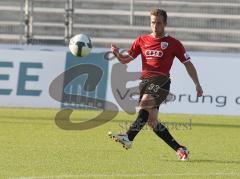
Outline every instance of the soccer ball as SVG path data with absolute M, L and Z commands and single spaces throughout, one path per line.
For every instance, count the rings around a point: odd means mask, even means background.
M 84 34 L 78 34 L 74 36 L 70 39 L 69 46 L 69 48 L 71 52 L 74 56 L 80 57 L 84 57 L 90 54 L 92 47 L 92 45 L 90 37 Z

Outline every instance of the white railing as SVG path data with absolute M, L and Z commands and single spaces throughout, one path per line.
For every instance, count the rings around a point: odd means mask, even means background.
M 16 27 L 18 23 L 24 29 L 24 33 L 20 35 L 19 34 L 21 43 L 29 43 L 33 42 L 32 40 L 37 38 L 47 40 L 47 39 L 54 40 L 54 39 L 68 42 L 70 37 L 73 36 L 73 27 L 79 29 L 83 28 L 109 30 L 132 30 L 132 31 L 145 30 L 149 29 L 149 26 L 138 24 L 133 20 L 136 18 L 149 16 L 149 10 L 138 10 L 139 5 L 152 5 L 157 8 L 159 4 L 164 5 L 176 5 L 176 7 L 181 7 L 185 5 L 196 7 L 206 6 L 211 7 L 226 7 L 235 8 L 240 6 L 235 3 L 231 3 L 226 0 L 227 3 L 201 2 L 188 2 L 183 0 L 179 1 L 173 0 L 103 0 L 64 0 L 58 1 L 63 5 L 56 7 L 51 6 L 49 7 L 38 7 L 35 5 L 41 1 L 39 0 L 21 0 L 22 4 L 21 6 L 16 6 L 4 5 L 0 6 L 0 11 L 17 12 L 22 12 L 23 16 L 22 21 L 6 21 L 0 20 L 0 25 L 14 26 Z M 217 14 L 209 13 L 168 11 L 168 16 L 173 19 L 176 18 L 185 18 L 187 22 L 195 18 L 201 22 L 209 19 L 213 20 L 213 24 L 222 20 L 226 21 L 231 20 L 237 22 L 240 18 L 240 14 Z M 240 37 L 240 33 L 239 29 L 227 27 L 226 29 L 222 28 L 216 29 L 218 28 L 196 27 L 189 28 L 183 25 L 182 27 L 167 27 L 167 31 L 180 33 L 183 32 L 189 32 L 202 35 L 222 35 L 226 36 L 229 34 L 235 35 L 237 39 Z M 80 22 L 76 23 L 73 22 L 73 16 L 75 15 L 80 17 L 83 15 L 90 15 L 101 16 L 107 15 L 111 17 L 115 17 L 120 16 L 128 20 L 123 24 L 91 24 L 91 22 L 85 24 Z M 102 9 L 88 7 L 86 8 L 82 7 L 74 9 L 74 2 L 101 3 L 103 2 L 108 3 L 113 3 L 117 5 L 125 5 L 123 9 L 108 9 L 103 6 L 101 7 Z M 53 16 L 64 15 L 62 22 L 46 22 L 35 20 L 34 12 L 41 15 L 47 13 Z M 40 27 L 45 27 L 49 28 L 54 27 L 60 28 L 64 31 L 62 36 L 60 35 L 41 35 L 33 32 Z M 232 48 L 239 48 L 239 44 L 235 44 L 230 42 L 221 44 L 220 46 L 228 46 Z M 215 45 L 217 48 L 217 42 L 197 42 L 196 40 L 195 45 L 204 45 L 203 43 L 207 44 L 210 46 Z M 117 40 L 121 43 L 129 43 L 133 39 L 124 38 Z M 106 39 L 98 36 L 92 38 L 99 44 L 102 39 L 104 43 Z M 1 39 L 15 39 L 10 37 L 10 34 L 1 34 Z M 192 45 L 195 42 L 190 40 L 185 42 Z M 48 2 L 58 2 L 57 0 L 48 0 Z M 16 37 L 16 33 L 11 36 Z M 109 39 L 113 39 L 110 36 Z

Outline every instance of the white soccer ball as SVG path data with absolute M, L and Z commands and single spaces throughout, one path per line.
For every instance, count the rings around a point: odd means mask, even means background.
M 69 48 L 71 52 L 74 56 L 80 57 L 84 57 L 90 54 L 92 47 L 92 45 L 90 37 L 84 34 L 78 34 L 74 36 L 70 39 L 69 46 Z

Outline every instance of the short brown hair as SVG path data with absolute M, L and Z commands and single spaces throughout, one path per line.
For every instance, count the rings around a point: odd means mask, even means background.
M 167 14 L 165 10 L 161 9 L 153 9 L 150 14 L 150 15 L 157 16 L 162 16 L 165 23 L 167 23 Z

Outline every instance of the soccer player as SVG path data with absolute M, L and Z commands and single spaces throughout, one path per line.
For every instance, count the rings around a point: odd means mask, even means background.
M 174 58 L 177 57 L 186 68 L 189 75 L 193 81 L 196 87 L 197 96 L 202 97 L 203 91 L 199 82 L 196 70 L 193 64 L 191 63 L 190 58 L 181 42 L 165 33 L 165 28 L 167 24 L 167 12 L 161 9 L 153 9 L 150 14 L 151 27 L 152 33 L 150 34 L 140 36 L 135 40 L 127 54 L 123 54 L 119 53 L 119 48 L 113 44 L 111 46 L 111 50 L 119 61 L 123 64 L 128 63 L 133 60 L 139 55 L 141 55 L 142 61 L 142 69 L 141 82 L 139 86 L 140 92 L 139 106 L 140 108 L 137 118 L 132 124 L 125 134 L 109 132 L 110 137 L 119 142 L 127 149 L 131 148 L 133 140 L 146 123 L 153 129 L 154 133 L 167 143 L 171 148 L 177 152 L 177 155 L 180 160 L 187 160 L 189 152 L 185 146 L 179 144 L 172 136 L 164 125 L 158 121 L 158 112 L 160 104 L 164 101 L 169 93 L 170 87 L 170 71 Z

